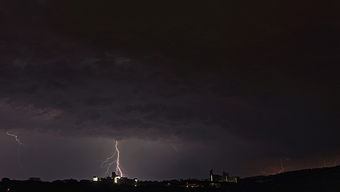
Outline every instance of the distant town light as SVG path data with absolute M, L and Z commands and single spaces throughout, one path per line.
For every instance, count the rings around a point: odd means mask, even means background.
M 114 176 L 114 183 L 116 183 L 117 184 L 119 179 L 121 179 L 121 177 L 120 176 L 116 176 L 115 178 Z
M 94 182 L 98 182 L 99 180 L 99 178 L 95 176 L 94 175 L 93 180 Z

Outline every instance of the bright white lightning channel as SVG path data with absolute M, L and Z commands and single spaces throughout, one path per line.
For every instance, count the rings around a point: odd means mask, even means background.
M 120 152 L 118 146 L 118 141 L 116 140 L 115 144 L 115 148 L 117 153 L 116 166 L 116 173 L 119 173 L 119 176 L 122 177 L 123 177 L 123 175 L 122 171 L 120 167 Z
M 123 173 L 120 167 L 120 156 L 119 143 L 116 139 L 115 142 L 115 150 L 113 154 L 109 157 L 102 163 L 102 167 L 106 167 L 105 176 L 109 176 L 110 174 L 111 167 L 115 164 L 116 165 L 115 170 L 116 174 L 118 174 L 118 176 L 123 177 Z M 116 158 L 116 159 L 113 158 L 117 157 Z

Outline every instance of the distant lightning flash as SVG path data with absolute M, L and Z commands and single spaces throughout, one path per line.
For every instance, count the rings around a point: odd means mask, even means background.
M 21 162 L 20 147 L 20 146 L 24 145 L 23 144 L 17 135 L 14 134 L 9 132 L 8 130 L 6 133 L 6 135 L 7 135 L 14 138 L 17 143 L 19 146 L 17 149 L 18 161 L 19 166 L 22 166 Z
M 18 136 L 7 131 L 6 134 L 9 136 L 14 137 L 16 141 L 19 145 L 23 145 L 23 144 L 18 137 Z
M 286 172 L 285 164 L 284 166 L 285 161 L 289 161 L 290 159 L 286 157 L 282 158 L 280 158 L 280 170 L 275 173 L 276 174 L 278 174 Z
M 279 173 L 281 173 L 285 172 L 285 169 L 282 159 L 280 159 L 280 168 Z
M 108 176 L 110 175 L 110 170 L 114 163 L 116 165 L 115 172 L 121 177 L 123 177 L 123 173 L 120 167 L 120 151 L 118 146 L 119 144 L 117 140 L 115 142 L 115 150 L 113 154 L 104 161 L 103 160 L 102 167 L 105 167 L 106 164 L 106 168 L 105 175 Z M 116 157 L 115 161 L 114 158 L 114 157 Z

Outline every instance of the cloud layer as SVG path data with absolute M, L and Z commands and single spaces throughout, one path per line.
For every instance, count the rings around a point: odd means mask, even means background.
M 198 3 L 196 9 L 192 10 L 191 4 L 185 4 L 174 14 L 175 3 L 169 8 L 156 4 L 158 9 L 147 8 L 147 4 L 141 4 L 146 9 L 138 9 L 127 4 L 95 3 L 86 0 L 81 3 L 61 1 L 36 1 L 29 3 L 14 1 L 0 6 L 1 24 L 5 30 L 1 31 L 0 48 L 0 130 L 17 129 L 46 131 L 60 134 L 113 137 L 119 139 L 137 138 L 148 139 L 161 139 L 178 138 L 186 141 L 200 143 L 210 142 L 216 146 L 245 144 L 256 146 L 256 152 L 263 154 L 263 158 L 293 157 L 302 158 L 324 154 L 334 154 L 339 148 L 338 136 L 339 82 L 338 72 L 339 50 L 339 43 L 337 20 L 328 12 L 314 22 L 310 22 L 309 18 L 315 19 L 314 10 L 324 11 L 326 7 L 310 3 L 306 9 L 303 3 L 295 5 L 290 13 L 299 13 L 303 7 L 307 14 L 297 17 L 285 13 L 289 3 L 275 4 L 269 2 L 240 4 L 235 3 L 206 6 Z

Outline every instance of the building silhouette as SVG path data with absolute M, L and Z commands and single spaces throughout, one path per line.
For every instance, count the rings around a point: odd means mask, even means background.
M 214 174 L 212 168 L 209 173 L 210 173 L 209 176 L 209 181 L 212 183 L 237 183 L 238 181 L 238 177 L 230 176 L 229 173 L 227 173 L 223 171 L 222 175 L 220 175 Z

